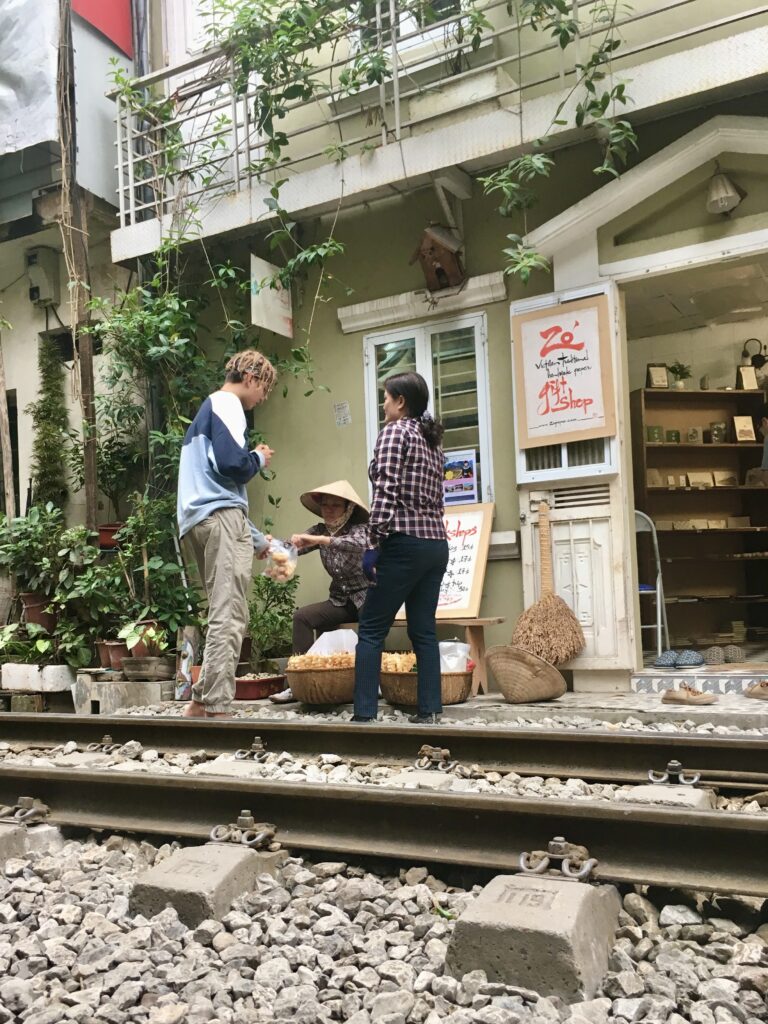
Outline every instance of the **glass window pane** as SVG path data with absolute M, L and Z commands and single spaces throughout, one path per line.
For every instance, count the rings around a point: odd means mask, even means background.
M 383 403 L 384 399 L 383 382 L 395 373 L 416 372 L 416 342 L 414 338 L 405 338 L 376 345 L 377 423 L 380 430 L 384 423 Z
M 483 480 L 480 447 L 480 434 L 477 383 L 477 365 L 475 347 L 475 330 L 472 326 L 430 334 L 432 365 L 433 404 L 435 416 L 443 422 L 445 433 L 443 443 L 446 454 L 472 448 L 476 453 L 478 472 L 478 498 L 482 493 Z
M 604 438 L 597 438 L 567 443 L 568 466 L 584 466 L 603 465 L 606 460 L 606 442 Z
M 526 470 L 532 472 L 562 468 L 562 446 L 559 444 L 526 449 L 525 456 Z

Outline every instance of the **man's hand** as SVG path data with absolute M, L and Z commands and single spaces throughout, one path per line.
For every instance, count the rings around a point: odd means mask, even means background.
M 258 444 L 254 450 L 256 452 L 262 457 L 263 468 L 267 468 L 275 451 L 265 444 Z
M 369 548 L 364 552 L 362 561 L 363 573 L 366 578 L 372 583 L 376 583 L 377 575 L 376 565 L 379 558 L 380 552 L 378 548 Z
M 266 534 L 265 539 L 268 543 L 266 545 L 261 551 L 257 552 L 255 557 L 261 560 L 264 560 L 268 557 L 273 537 L 271 534 Z

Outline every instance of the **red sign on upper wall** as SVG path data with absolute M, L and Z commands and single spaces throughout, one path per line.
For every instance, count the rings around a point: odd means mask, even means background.
M 131 9 L 131 0 L 72 0 L 72 9 L 98 31 L 106 37 L 128 56 L 133 57 Z

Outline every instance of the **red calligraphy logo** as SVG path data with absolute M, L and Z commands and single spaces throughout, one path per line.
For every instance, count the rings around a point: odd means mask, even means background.
M 589 414 L 590 407 L 595 403 L 593 398 L 579 398 L 575 396 L 565 377 L 547 381 L 539 392 L 538 396 L 542 401 L 537 413 L 542 416 L 574 410 L 582 410 L 585 416 Z
M 574 342 L 574 334 L 570 331 L 563 331 L 562 327 L 557 324 L 545 330 L 540 332 L 540 337 L 546 342 L 540 350 L 540 355 L 542 358 L 552 352 L 557 350 L 580 351 L 584 348 L 585 342 Z M 579 327 L 579 321 L 574 321 L 574 328 Z

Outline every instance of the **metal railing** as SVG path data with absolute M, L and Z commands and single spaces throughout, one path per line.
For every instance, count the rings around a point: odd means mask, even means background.
M 566 89 L 576 81 L 577 67 L 591 43 L 586 39 L 564 53 L 556 42 L 519 25 L 507 8 L 507 0 L 488 0 L 477 4 L 493 27 L 483 32 L 477 50 L 455 33 L 461 9 L 425 28 L 404 26 L 394 0 L 375 0 L 376 19 L 365 33 L 388 58 L 388 72 L 382 83 L 355 90 L 343 87 L 339 76 L 362 51 L 361 35 L 333 41 L 332 51 L 343 49 L 343 56 L 313 66 L 312 77 L 317 86 L 311 99 L 290 101 L 282 124 L 289 141 L 281 156 L 279 176 L 421 134 L 460 115 L 469 118 L 482 109 L 503 107 L 522 115 L 525 100 Z M 200 201 L 244 190 L 265 174 L 265 140 L 256 115 L 260 90 L 258 80 L 239 88 L 241 77 L 232 57 L 220 50 L 210 50 L 183 64 L 161 70 L 135 81 L 130 95 L 116 93 L 118 202 L 121 227 L 181 210 L 192 211 Z M 614 71 L 656 55 L 683 51 L 691 46 L 747 27 L 768 15 L 768 6 L 749 8 L 734 0 L 715 7 L 707 0 L 649 0 L 644 8 L 632 10 L 615 22 L 623 42 L 613 65 Z M 590 8 L 595 0 L 573 0 L 574 8 Z M 719 17 L 706 17 L 715 8 Z

